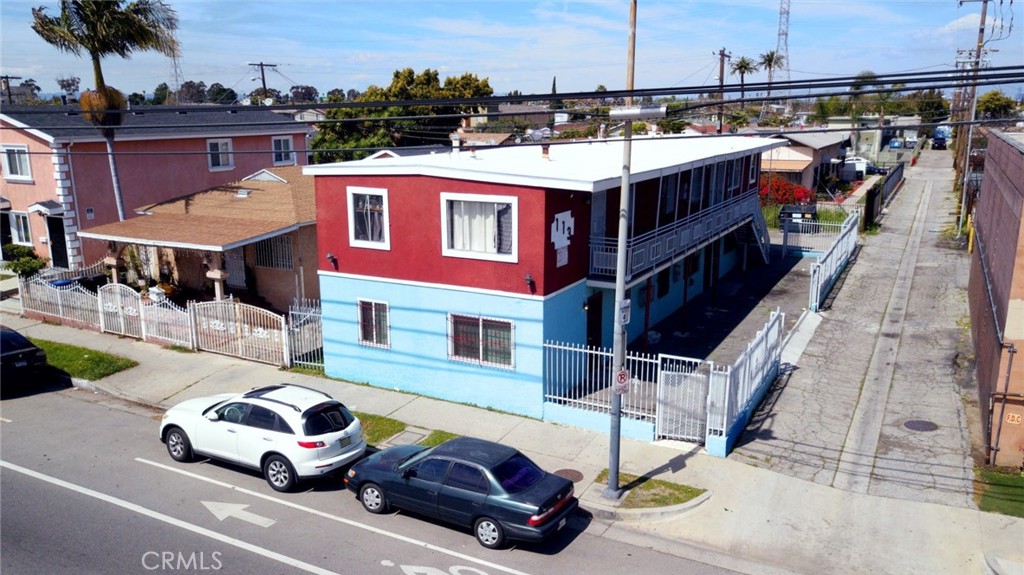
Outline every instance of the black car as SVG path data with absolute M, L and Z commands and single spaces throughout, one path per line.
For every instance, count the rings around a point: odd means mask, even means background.
M 486 548 L 500 548 L 506 540 L 541 541 L 561 529 L 579 506 L 571 480 L 544 471 L 517 449 L 489 441 L 467 437 L 457 437 L 432 448 L 416 445 L 390 447 L 368 456 L 351 467 L 344 480 L 348 488 L 357 494 L 366 511 L 379 514 L 396 507 L 472 529 L 477 541 Z
M 943 138 L 936 137 L 932 139 L 931 150 L 947 150 L 947 145 L 946 140 L 947 139 Z
M 15 384 L 25 384 L 41 369 L 47 365 L 47 361 L 45 352 L 21 334 L 6 325 L 0 325 L 0 379 Z
M 873 164 L 869 164 L 866 170 L 867 174 L 872 175 L 884 175 L 888 174 L 889 170 L 887 167 L 877 166 Z

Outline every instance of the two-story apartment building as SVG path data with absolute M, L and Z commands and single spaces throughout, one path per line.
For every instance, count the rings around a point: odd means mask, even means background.
M 76 106 L 5 106 L 0 113 L 0 150 L 2 157 L 0 244 L 13 243 L 33 247 L 38 255 L 50 259 L 51 266 L 72 269 L 94 264 L 106 254 L 106 242 L 80 240 L 77 231 L 119 220 L 105 141 L 97 129 L 86 122 Z M 134 209 L 232 182 L 268 167 L 306 164 L 305 141 L 308 126 L 259 108 L 191 107 L 153 106 L 124 111 L 123 126 L 116 128 L 114 149 L 126 218 L 135 217 Z
M 317 199 L 320 292 L 323 306 L 325 370 L 328 375 L 539 417 L 543 416 L 544 343 L 550 341 L 609 347 L 613 338 L 615 277 L 623 148 L 621 138 L 582 142 L 456 150 L 449 153 L 372 159 L 306 167 L 303 172 L 314 175 Z M 761 154 L 785 142 L 755 137 L 634 138 L 632 147 L 627 286 L 632 309 L 627 338 L 633 340 L 694 297 L 713 288 L 718 278 L 755 256 L 766 256 L 767 240 L 757 196 Z

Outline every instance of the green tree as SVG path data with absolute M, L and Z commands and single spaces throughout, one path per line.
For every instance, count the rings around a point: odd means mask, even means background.
M 976 118 L 981 119 L 997 119 L 1010 118 L 1015 116 L 1016 106 L 1016 101 L 1003 93 L 999 90 L 991 90 L 981 95 L 977 101 L 976 114 Z
M 314 86 L 298 85 L 296 86 L 292 86 L 289 91 L 292 102 L 315 102 L 319 100 L 319 92 Z
M 81 57 L 83 51 L 89 55 L 94 73 L 95 90 L 83 93 L 79 101 L 86 120 L 99 127 L 106 143 L 115 201 L 120 221 L 126 219 L 114 151 L 114 127 L 123 122 L 122 110 L 127 106 L 123 93 L 105 83 L 101 62 L 104 57 L 115 55 L 128 59 L 136 51 L 154 50 L 170 57 L 177 57 L 180 47 L 174 33 L 179 25 L 176 12 L 160 0 L 136 0 L 127 4 L 122 0 L 60 0 L 60 16 L 47 16 L 45 7 L 33 8 L 33 30 L 45 41 L 63 52 L 69 52 Z
M 238 99 L 237 93 L 232 88 L 225 88 L 221 83 L 213 83 L 207 90 L 207 100 L 212 103 L 230 105 L 235 103 Z
M 311 145 L 314 150 L 314 162 L 319 163 L 363 158 L 376 149 L 431 144 L 449 141 L 448 135 L 459 126 L 458 119 L 450 116 L 478 112 L 477 106 L 457 106 L 441 104 L 407 104 L 390 106 L 385 105 L 363 108 L 335 108 L 327 112 L 328 118 L 336 121 L 320 125 Z M 437 71 L 428 69 L 418 74 L 410 68 L 394 71 L 391 84 L 384 88 L 372 85 L 354 99 L 360 102 L 391 102 L 440 101 L 457 98 L 489 97 L 494 93 L 487 79 L 480 80 L 473 73 L 446 79 L 443 86 Z
M 738 59 L 730 65 L 731 75 L 740 75 L 741 93 L 741 99 L 745 99 L 745 78 L 747 74 L 751 74 L 759 70 L 758 64 L 753 60 L 745 56 Z
M 773 80 L 773 76 L 774 70 L 785 65 L 785 57 L 781 54 L 774 50 L 770 50 L 760 55 L 759 59 L 757 63 L 758 67 L 767 71 L 768 77 L 766 92 L 766 98 L 770 98 L 771 84 Z
M 207 89 L 205 83 L 201 81 L 199 83 L 190 80 L 182 83 L 177 92 L 177 104 L 189 104 L 202 103 L 207 100 Z
M 169 86 L 165 83 L 161 83 L 154 89 L 152 98 L 151 99 L 151 103 L 155 105 L 161 105 L 166 103 L 170 94 Z

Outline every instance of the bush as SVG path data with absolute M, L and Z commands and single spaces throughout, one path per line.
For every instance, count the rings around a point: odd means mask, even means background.
M 3 267 L 22 277 L 29 277 L 37 273 L 46 266 L 48 262 L 48 258 L 40 258 L 31 247 L 14 244 L 7 244 L 1 247 L 4 260 L 8 263 Z
M 816 197 L 814 191 L 803 187 L 775 174 L 771 174 L 764 182 L 759 190 L 761 206 L 778 205 L 789 205 L 814 203 Z

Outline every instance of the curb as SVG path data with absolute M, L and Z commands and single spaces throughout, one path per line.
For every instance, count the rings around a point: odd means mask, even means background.
M 997 554 L 989 552 L 984 554 L 985 564 L 987 568 L 987 572 L 993 575 L 1017 575 L 1024 574 L 1024 557 L 1018 560 L 1008 559 Z
M 647 521 L 655 521 L 679 516 L 696 508 L 712 497 L 712 492 L 706 491 L 700 495 L 684 503 L 676 505 L 651 508 L 622 508 L 615 503 L 610 502 L 606 503 L 600 500 L 601 495 L 591 495 L 593 490 L 602 486 L 598 484 L 593 484 L 585 491 L 580 499 L 580 505 L 597 518 L 609 521 L 640 522 Z

